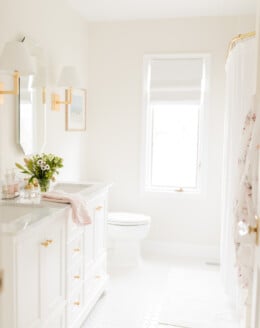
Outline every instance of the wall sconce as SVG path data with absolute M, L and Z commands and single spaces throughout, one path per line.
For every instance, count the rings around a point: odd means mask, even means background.
M 19 95 L 19 78 L 20 74 L 23 75 L 29 75 L 34 73 L 34 68 L 33 61 L 27 49 L 22 42 L 16 41 L 6 43 L 6 44 L 0 57 L 0 67 L 1 71 L 13 72 L 13 90 L 4 90 L 3 83 L 0 83 L 0 103 L 3 104 L 3 95 Z
M 60 104 L 69 105 L 72 103 L 72 86 L 77 87 L 79 83 L 79 78 L 75 67 L 73 66 L 64 66 L 61 72 L 60 77 L 58 81 L 58 86 L 67 88 L 66 89 L 66 91 L 67 95 L 66 100 L 62 101 L 60 100 L 60 96 L 57 94 L 52 94 L 52 110 L 56 111 L 60 110 Z

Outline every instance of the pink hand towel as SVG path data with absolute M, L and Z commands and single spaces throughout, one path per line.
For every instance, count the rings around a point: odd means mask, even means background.
M 47 192 L 42 194 L 42 199 L 48 201 L 60 203 L 66 203 L 71 204 L 72 212 L 72 218 L 74 223 L 81 226 L 86 225 L 91 223 L 91 219 L 87 209 L 86 202 L 84 198 L 80 195 L 76 194 L 69 194 L 62 192 L 55 191 L 51 192 Z

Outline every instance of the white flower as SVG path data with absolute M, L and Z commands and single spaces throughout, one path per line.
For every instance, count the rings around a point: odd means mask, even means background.
M 38 165 L 42 166 L 43 162 L 43 160 L 39 159 L 37 162 Z
M 45 171 L 50 169 L 49 165 L 41 165 L 42 172 L 43 171 Z

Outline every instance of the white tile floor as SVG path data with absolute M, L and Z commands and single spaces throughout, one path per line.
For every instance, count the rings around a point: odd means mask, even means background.
M 173 268 L 186 271 L 203 268 L 216 271 L 216 267 L 210 267 L 206 265 L 201 261 L 176 258 L 170 260 L 166 258 L 150 256 L 147 255 L 141 267 L 134 269 L 124 269 L 110 270 L 110 280 L 107 291 L 103 297 L 99 300 L 96 306 L 87 319 L 81 328 L 159 328 L 176 327 L 174 321 L 170 322 L 164 322 L 162 317 L 163 313 L 171 313 L 171 309 L 165 305 L 165 301 L 170 293 L 170 295 L 175 292 L 166 293 L 167 289 L 175 288 L 173 283 L 174 279 L 172 273 Z M 218 328 L 231 328 L 236 327 L 230 320 L 230 312 L 227 308 L 228 318 L 228 325 L 219 325 Z M 182 286 L 184 289 L 187 285 L 181 274 L 178 274 L 178 280 L 177 285 Z M 198 327 L 198 325 L 193 326 L 179 326 L 179 328 L 189 328 Z M 185 312 L 189 317 L 189 310 L 185 307 Z M 167 320 L 172 320 L 168 314 Z M 159 319 L 163 321 L 161 325 Z M 214 301 L 211 306 L 214 307 Z M 226 320 L 224 318 L 222 323 Z

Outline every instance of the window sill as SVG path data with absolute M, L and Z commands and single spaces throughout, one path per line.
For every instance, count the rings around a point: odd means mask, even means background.
M 201 189 L 191 190 L 185 189 L 182 191 L 178 191 L 178 189 L 174 188 L 160 188 L 144 187 L 146 188 L 142 188 L 141 193 L 142 196 L 146 198 L 146 197 L 157 198 L 164 198 L 185 199 L 191 199 L 200 200 L 205 198 L 205 191 L 204 193 Z

